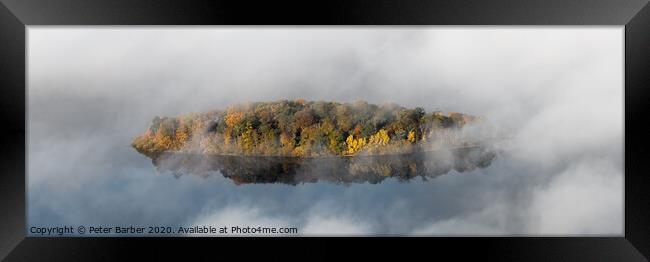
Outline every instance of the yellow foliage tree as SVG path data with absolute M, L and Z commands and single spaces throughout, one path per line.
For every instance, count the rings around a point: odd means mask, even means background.
M 388 144 L 390 140 L 390 138 L 387 131 L 383 129 L 381 129 L 375 134 L 370 136 L 369 140 L 369 144 L 378 145 L 384 146 Z
M 414 131 L 410 131 L 408 134 L 407 139 L 409 142 L 414 143 L 415 141 L 415 133 Z
M 244 151 L 250 153 L 253 149 L 255 145 L 255 141 L 257 140 L 257 135 L 251 124 L 249 124 L 246 130 L 242 135 L 241 139 L 242 147 Z
M 353 135 L 349 135 L 347 139 L 346 138 L 346 143 L 348 147 L 347 153 L 349 154 L 353 154 L 357 152 L 363 148 L 367 143 L 366 138 L 360 138 L 354 139 Z
M 153 141 L 156 146 L 164 151 L 169 150 L 174 148 L 174 143 L 173 139 L 169 136 L 165 135 L 162 131 L 162 129 L 159 129 L 156 133 L 156 134 Z

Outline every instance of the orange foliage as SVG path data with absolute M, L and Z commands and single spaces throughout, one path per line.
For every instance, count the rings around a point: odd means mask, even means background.
M 236 110 L 232 108 L 230 109 L 229 109 L 225 117 L 225 122 L 228 127 L 232 127 L 238 123 L 243 119 L 244 115 L 244 113 Z

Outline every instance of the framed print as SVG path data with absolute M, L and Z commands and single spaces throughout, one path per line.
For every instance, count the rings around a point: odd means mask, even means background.
M 235 253 L 267 253 L 277 251 L 276 244 L 308 255 L 335 242 L 351 251 L 357 240 L 376 246 L 434 247 L 445 251 L 461 246 L 499 260 L 603 260 L 646 261 L 650 253 L 647 181 L 645 111 L 650 10 L 646 1 L 522 1 L 459 2 L 443 1 L 353 1 L 318 3 L 263 3 L 152 1 L 3 1 L 0 10 L 0 53 L 6 141 L 2 151 L 2 208 L 0 254 L 9 261 L 47 259 L 120 259 L 122 250 L 135 250 L 150 242 L 162 259 L 180 243 L 209 250 L 217 245 Z

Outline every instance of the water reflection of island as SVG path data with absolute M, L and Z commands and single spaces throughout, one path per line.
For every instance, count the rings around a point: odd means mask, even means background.
M 449 150 L 395 155 L 340 157 L 304 158 L 288 157 L 236 156 L 216 156 L 197 154 L 173 153 L 164 153 L 151 156 L 153 163 L 160 173 L 170 173 L 176 176 L 189 175 L 197 175 L 206 177 L 217 171 L 237 184 L 262 183 L 281 183 L 293 185 L 304 183 L 313 183 L 321 181 L 339 184 L 360 183 L 368 182 L 372 184 L 379 183 L 389 177 L 394 177 L 401 181 L 407 181 L 416 177 L 420 177 L 425 180 L 445 174 L 453 170 L 460 172 L 465 172 L 489 166 L 496 155 L 491 151 L 481 147 L 473 147 Z

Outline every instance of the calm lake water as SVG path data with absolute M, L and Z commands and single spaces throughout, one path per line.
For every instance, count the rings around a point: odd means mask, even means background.
M 494 156 L 460 160 L 471 165 L 447 166 L 439 170 L 436 157 L 428 156 L 415 161 L 400 158 L 338 163 L 311 164 L 313 168 L 296 172 L 293 167 L 258 159 L 224 160 L 205 159 L 199 156 L 172 156 L 156 161 L 139 153 L 129 145 L 131 137 L 107 126 L 82 135 L 71 128 L 62 128 L 70 133 L 47 134 L 47 129 L 30 128 L 28 160 L 28 223 L 30 227 L 69 226 L 140 227 L 159 226 L 173 228 L 199 226 L 228 227 L 295 227 L 301 235 L 501 235 L 526 234 L 532 231 L 530 224 L 536 222 L 542 211 L 531 211 L 531 207 L 538 208 L 538 192 L 556 186 L 552 180 L 572 169 L 571 163 L 561 159 L 549 164 L 524 162 L 508 149 L 501 149 Z M 584 188 L 608 188 L 597 177 L 578 182 L 580 187 L 559 185 L 563 192 L 584 194 Z M 551 198 L 548 210 L 564 201 L 575 202 L 573 198 Z M 590 176 L 609 167 L 595 165 L 593 171 L 577 170 Z M 290 176 L 281 176 L 286 171 Z
M 496 233 L 503 229 L 517 231 L 521 223 L 516 223 L 517 216 L 505 218 L 515 223 L 494 222 L 495 228 L 448 228 L 439 232 L 428 232 L 427 226 L 438 221 L 466 216 L 483 208 L 490 201 L 505 199 L 516 204 L 525 188 L 517 185 L 531 183 L 530 177 L 507 171 L 507 154 L 488 157 L 479 166 L 466 164 L 445 167 L 441 170 L 416 170 L 426 164 L 436 164 L 434 157 L 412 161 L 405 159 L 380 159 L 369 163 L 363 160 L 355 162 L 357 173 L 341 168 L 342 164 L 327 163 L 318 168 L 327 167 L 329 171 L 319 175 L 313 170 L 291 175 L 273 174 L 273 164 L 264 164 L 259 160 L 224 161 L 231 166 L 224 168 L 214 159 L 205 159 L 200 156 L 169 156 L 165 159 L 153 161 L 128 146 L 129 140 L 118 140 L 95 144 L 85 139 L 72 139 L 53 142 L 56 146 L 39 147 L 35 143 L 31 149 L 29 165 L 28 217 L 30 226 L 42 227 L 53 226 L 101 226 L 105 227 L 152 226 L 172 227 L 174 231 L 181 226 L 297 227 L 300 234 L 335 235 L 459 233 L 464 234 Z M 392 168 L 387 174 L 375 172 L 388 165 Z M 56 153 L 65 147 L 66 154 Z

